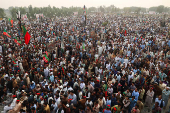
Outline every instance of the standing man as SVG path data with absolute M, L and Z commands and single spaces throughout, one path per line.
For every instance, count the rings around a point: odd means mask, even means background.
M 130 101 L 129 97 L 125 96 L 127 97 L 123 100 L 123 109 L 124 113 L 128 113 L 129 105 L 130 105 Z
M 162 99 L 162 96 L 160 94 L 159 97 L 155 99 L 156 100 L 154 101 L 159 103 L 159 107 L 162 109 L 164 106 L 165 108 L 165 103 Z
M 135 100 L 138 101 L 139 93 L 136 87 L 135 89 L 132 93 L 132 96 L 135 96 Z
M 165 109 L 166 107 L 167 106 L 170 95 L 170 92 L 169 87 L 166 87 L 162 92 L 162 99 L 165 103 L 165 107 L 164 105 Z
M 146 103 L 145 105 L 149 108 L 148 111 L 150 111 L 151 105 L 153 100 L 154 92 L 152 87 L 149 87 L 151 88 L 147 91 L 146 96 L 145 104 Z
M 77 97 L 74 93 L 74 91 L 71 91 L 68 97 L 68 99 L 72 99 L 71 102 L 71 103 L 76 104 L 77 104 Z

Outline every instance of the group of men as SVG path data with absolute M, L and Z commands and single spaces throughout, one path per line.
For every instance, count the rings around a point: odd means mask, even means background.
M 141 113 L 147 111 L 155 113 L 167 112 L 169 107 L 168 105 L 168 101 L 170 93 L 169 83 L 170 69 L 170 39 L 169 34 L 168 21 L 166 21 L 166 27 L 161 27 L 160 24 L 161 16 L 153 15 L 130 15 L 124 14 L 120 15 L 114 14 L 87 14 L 86 26 L 82 21 L 81 16 L 73 17 L 67 17 L 67 22 L 63 17 L 52 19 L 48 18 L 44 18 L 41 20 L 23 20 L 21 25 L 24 25 L 31 37 L 29 43 L 25 44 L 24 36 L 17 21 L 15 21 L 13 27 L 7 22 L 1 24 L 0 29 L 0 34 L 1 38 L 0 45 L 0 89 L 0 101 L 4 108 L 3 113 L 14 113 L 18 112 L 25 113 L 97 113 Z M 3 35 L 4 29 L 6 30 L 9 36 Z

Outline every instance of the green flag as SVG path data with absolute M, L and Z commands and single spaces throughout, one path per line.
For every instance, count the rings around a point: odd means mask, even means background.
M 4 35 L 8 36 L 6 37 L 11 37 L 4 28 L 3 36 Z
M 85 50 L 85 45 L 83 41 L 83 50 Z
M 48 62 L 49 60 L 49 59 L 46 54 L 45 57 L 47 60 Z
M 30 34 L 29 34 L 24 26 L 22 26 L 22 31 L 24 36 L 25 42 L 25 44 L 29 45 L 28 44 L 30 40 L 30 36 L 31 38 Z
M 20 46 L 20 44 L 17 40 L 17 37 L 16 39 L 15 37 L 14 42 Z

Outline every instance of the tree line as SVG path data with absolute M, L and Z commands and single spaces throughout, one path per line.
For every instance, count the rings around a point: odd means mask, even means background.
M 27 7 L 9 7 L 8 9 L 4 9 L 0 8 L 0 18 L 7 17 L 8 17 L 5 12 L 8 12 L 11 18 L 15 20 L 16 18 L 16 13 L 18 10 L 22 13 L 20 14 L 26 14 L 28 18 L 35 18 L 35 15 L 38 14 L 42 13 L 45 17 L 49 17 L 51 18 L 57 16 L 68 16 L 73 15 L 73 12 L 78 12 L 79 15 L 82 15 L 83 13 L 83 7 L 64 7 L 58 8 L 54 6 L 52 8 L 50 5 L 46 7 L 39 7 L 41 8 L 36 7 L 32 7 L 32 5 L 31 5 Z M 95 7 L 90 7 L 86 9 L 87 15 L 88 13 L 97 12 L 111 13 L 116 12 L 123 12 L 121 11 L 128 13 L 132 12 L 137 13 L 141 12 L 146 13 L 148 11 L 154 11 L 158 13 L 166 12 L 170 12 L 170 8 L 162 5 L 155 7 L 151 7 L 148 9 L 141 7 L 125 7 L 122 9 L 118 8 L 113 5 L 106 7 L 105 6 L 101 6 L 97 8 Z

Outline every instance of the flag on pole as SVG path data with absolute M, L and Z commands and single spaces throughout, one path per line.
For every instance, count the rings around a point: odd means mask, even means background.
M 17 40 L 17 37 L 16 39 L 15 37 L 14 42 L 20 46 L 20 44 Z
M 84 4 L 83 10 L 85 10 L 85 6 Z
M 4 28 L 4 30 L 3 35 L 7 35 L 6 36 L 11 38 L 11 37 L 7 32 Z
M 25 42 L 25 44 L 29 45 L 28 44 L 30 40 L 31 35 L 30 37 L 30 35 L 24 26 L 22 26 L 22 31 L 24 36 Z
M 43 59 L 47 64 L 49 61 L 49 59 L 47 55 L 45 53 L 45 57 L 44 55 Z
M 49 54 L 46 50 L 45 54 L 46 52 L 47 58 Z
M 10 17 L 9 20 L 11 24 L 11 27 L 13 27 L 13 21 Z

